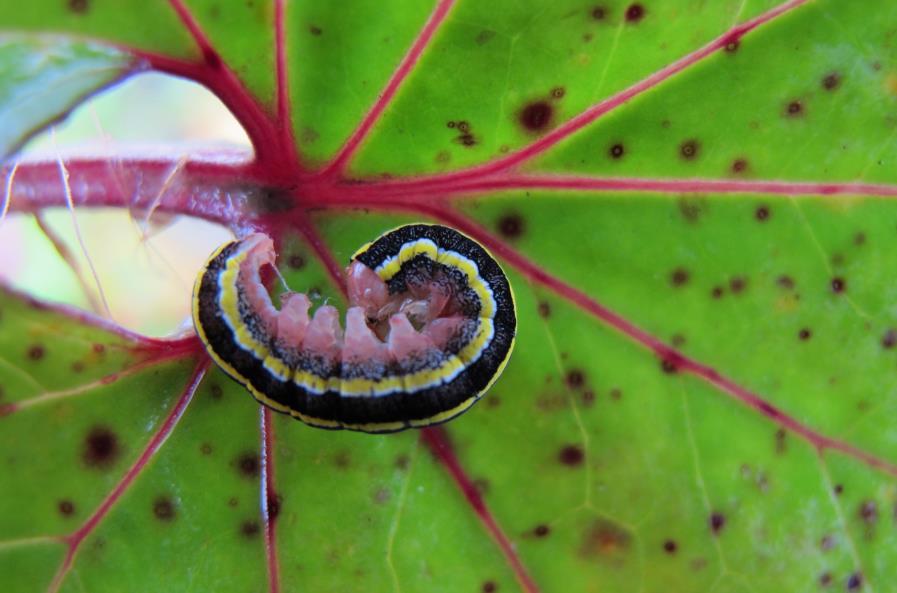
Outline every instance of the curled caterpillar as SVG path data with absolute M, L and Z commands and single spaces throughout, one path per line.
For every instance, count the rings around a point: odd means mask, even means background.
M 414 224 L 391 230 L 355 252 L 346 271 L 349 303 L 344 332 L 334 306 L 322 305 L 308 318 L 312 303 L 304 293 L 284 292 L 279 310 L 275 308 L 260 277 L 260 269 L 275 262 L 273 242 L 267 235 L 256 233 L 224 245 L 211 256 L 197 278 L 193 297 L 194 326 L 208 353 L 227 374 L 246 387 L 258 402 L 316 427 L 382 433 L 442 423 L 466 411 L 490 388 L 505 367 L 515 342 L 516 314 L 511 286 L 499 265 L 481 245 L 453 229 L 438 225 Z

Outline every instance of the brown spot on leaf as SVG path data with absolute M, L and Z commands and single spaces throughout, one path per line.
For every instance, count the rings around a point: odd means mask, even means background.
M 639 3 L 634 3 L 627 7 L 625 14 L 625 18 L 627 22 L 632 23 L 636 23 L 640 21 L 644 18 L 646 11 L 643 5 Z
M 249 538 L 254 538 L 258 536 L 261 530 L 258 521 L 253 520 L 249 520 L 241 523 L 240 528 L 240 532 L 244 537 Z
M 68 0 L 68 8 L 74 13 L 78 14 L 82 14 L 86 13 L 89 9 L 89 4 L 88 0 Z
M 289 256 L 287 263 L 290 268 L 295 270 L 303 268 L 305 266 L 306 262 L 305 258 L 301 255 L 297 254 L 294 254 Z
M 565 379 L 566 384 L 572 389 L 579 389 L 584 385 L 585 381 L 585 375 L 583 371 L 579 369 L 572 369 L 567 372 Z
M 58 502 L 57 507 L 60 514 L 66 517 L 69 517 L 73 515 L 75 511 L 75 505 L 71 500 L 67 499 L 63 499 Z
M 618 401 L 622 398 L 623 394 L 622 390 L 618 388 L 612 388 L 609 393 L 609 397 L 610 396 L 612 400 Z
M 477 45 L 484 45 L 494 38 L 497 32 L 490 30 L 486 30 L 484 29 L 477 34 L 474 40 Z
M 781 428 L 775 432 L 775 450 L 777 454 L 784 454 L 787 450 L 787 434 L 785 430 Z
M 678 545 L 676 541 L 671 539 L 666 539 L 663 544 L 663 548 L 666 553 L 671 555 L 676 553 L 678 549 Z
M 821 538 L 820 543 L 820 547 L 822 551 L 828 551 L 834 548 L 835 544 L 834 536 L 830 534 L 826 534 Z
M 549 535 L 551 530 L 549 526 L 545 524 L 541 524 L 536 526 L 533 530 L 533 535 L 536 537 L 541 538 L 545 537 Z
M 166 496 L 159 496 L 154 501 L 152 510 L 155 517 L 161 521 L 166 522 L 172 521 L 176 515 L 176 511 L 174 503 L 170 497 Z
M 892 349 L 897 343 L 897 330 L 891 328 L 886 331 L 881 339 L 881 344 L 883 348 L 888 349 Z
M 210 395 L 213 400 L 220 400 L 223 395 L 223 390 L 221 386 L 217 383 L 213 383 L 210 387 Z
M 670 283 L 675 287 L 679 287 L 684 286 L 688 282 L 689 278 L 689 272 L 685 269 L 681 267 L 678 267 L 671 272 L 670 277 Z
M 510 213 L 499 218 L 497 225 L 497 229 L 502 236 L 508 239 L 518 239 L 525 231 L 525 222 L 521 215 L 514 213 Z
M 493 581 L 485 581 L 482 586 L 483 593 L 495 593 L 498 589 L 498 584 Z
M 621 143 L 614 143 L 609 149 L 609 155 L 614 159 L 619 159 L 623 157 L 625 153 L 625 146 Z
M 722 286 L 716 285 L 711 291 L 711 297 L 714 299 L 720 299 L 724 294 L 724 289 Z
M 823 77 L 821 84 L 822 88 L 828 91 L 832 91 L 837 89 L 841 83 L 841 77 L 839 73 L 835 72 L 832 72 Z
M 788 117 L 797 117 L 802 116 L 804 112 L 804 108 L 803 103 L 799 100 L 792 100 L 786 105 L 785 112 Z
M 733 294 L 738 294 L 742 292 L 746 289 L 748 282 L 747 278 L 743 276 L 737 276 L 730 279 L 729 284 L 730 289 Z
M 566 92 L 564 87 L 556 87 L 551 90 L 550 94 L 552 98 L 558 100 L 564 97 Z
M 551 313 L 551 307 L 549 303 L 545 301 L 540 301 L 538 305 L 538 312 L 541 317 L 546 318 L 550 317 Z
M 846 289 L 846 280 L 841 277 L 835 277 L 830 281 L 831 289 L 835 294 L 843 293 Z
M 769 207 L 765 205 L 761 205 L 756 208 L 755 213 L 755 217 L 759 222 L 763 222 L 767 221 L 770 217 L 771 213 Z
M 868 526 L 874 525 L 878 518 L 878 510 L 876 502 L 873 500 L 866 500 L 861 502 L 859 507 L 857 513 L 861 520 Z
M 335 453 L 333 457 L 333 462 L 336 467 L 340 469 L 346 469 L 350 466 L 351 462 L 351 457 L 349 451 L 345 450 L 340 450 Z
M 776 280 L 777 285 L 781 288 L 787 290 L 792 290 L 795 286 L 794 279 L 787 275 L 780 275 Z
M 213 449 L 211 444 L 207 443 L 203 443 L 200 447 L 200 452 L 204 455 L 209 455 L 212 453 Z
M 554 112 L 554 108 L 547 101 L 542 100 L 532 102 L 524 106 L 518 115 L 518 119 L 520 123 L 527 131 L 536 133 L 544 131 L 550 127 Z
M 730 53 L 734 53 L 739 49 L 740 45 L 740 41 L 738 39 L 734 39 L 727 42 L 724 47 L 725 52 Z
M 558 452 L 558 460 L 563 464 L 570 467 L 575 467 L 580 465 L 583 463 L 585 455 L 581 445 L 566 445 Z
M 308 29 L 310 34 L 314 36 L 320 36 L 323 32 L 323 30 L 319 27 L 315 25 L 311 25 Z
M 76 361 L 72 363 L 71 368 L 72 372 L 77 373 L 82 373 L 85 368 L 85 364 L 81 361 Z
M 713 512 L 710 516 L 708 521 L 711 531 L 715 535 L 719 535 L 719 534 L 725 526 L 726 520 L 725 516 L 721 513 L 717 512 Z
M 853 241 L 854 245 L 858 247 L 864 245 L 867 239 L 865 232 L 857 232 L 854 236 Z
M 846 583 L 846 587 L 847 591 L 855 591 L 860 590 L 863 586 L 863 581 L 864 581 L 862 573 L 858 571 L 851 574 L 848 578 Z
M 105 353 L 105 345 L 100 343 L 93 343 L 92 348 L 93 352 L 97 354 L 101 354 Z
M 695 200 L 683 197 L 676 202 L 680 213 L 687 222 L 692 223 L 697 222 L 703 212 L 703 209 L 701 203 Z
M 732 172 L 738 174 L 743 173 L 747 170 L 749 165 L 747 160 L 743 158 L 738 158 L 733 161 L 731 167 Z
M 602 21 L 608 16 L 608 11 L 606 7 L 601 5 L 593 7 L 590 14 L 593 19 L 597 21 Z
M 281 495 L 275 492 L 270 492 L 267 498 L 267 504 L 268 516 L 272 521 L 278 517 L 282 509 L 283 499 Z
M 844 488 L 842 484 L 836 484 L 834 487 L 834 491 L 835 495 L 839 496 L 843 493 L 844 489 Z
M 630 533 L 623 527 L 606 519 L 598 518 L 586 529 L 580 549 L 580 555 L 588 559 L 599 557 L 617 556 L 628 551 L 631 545 L 632 538 Z
M 104 426 L 94 426 L 88 433 L 85 438 L 82 453 L 82 458 L 87 466 L 100 469 L 107 469 L 114 465 L 121 453 L 121 448 L 119 444 L 117 435 L 110 429 Z
M 40 344 L 32 344 L 27 350 L 27 356 L 30 360 L 34 361 L 38 361 L 44 358 L 46 351 L 44 346 Z
M 247 451 L 242 454 L 235 460 L 234 464 L 238 472 L 245 478 L 254 479 L 260 475 L 260 456 L 255 452 Z
M 690 139 L 682 142 L 680 145 L 679 150 L 681 157 L 687 160 L 693 160 L 699 155 L 700 149 L 700 143 L 694 139 Z
M 808 328 L 803 328 L 799 331 L 798 336 L 801 341 L 805 341 L 809 340 L 812 336 L 812 331 Z
M 824 587 L 828 587 L 832 582 L 833 578 L 831 572 L 825 571 L 827 572 L 822 573 L 819 578 L 819 582 L 820 586 Z

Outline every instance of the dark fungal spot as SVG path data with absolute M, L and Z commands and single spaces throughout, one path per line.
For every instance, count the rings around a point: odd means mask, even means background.
M 113 465 L 120 455 L 121 451 L 117 436 L 110 428 L 103 426 L 94 426 L 88 433 L 84 441 L 82 455 L 82 459 L 88 467 L 103 469 L 108 469 Z
M 593 390 L 584 390 L 581 396 L 581 402 L 585 407 L 589 407 L 593 405 L 595 401 L 596 396 Z
M 720 299 L 724 294 L 724 289 L 722 286 L 716 285 L 711 291 L 711 297 L 715 299 Z
M 696 223 L 703 212 L 703 208 L 701 203 L 694 199 L 690 199 L 686 197 L 682 197 L 676 202 L 680 213 L 687 222 L 692 223 Z
M 725 52 L 730 53 L 735 53 L 739 48 L 741 42 L 737 39 L 732 39 L 725 44 L 724 48 Z
M 541 524 L 536 526 L 533 530 L 533 534 L 535 537 L 542 538 L 548 536 L 550 533 L 550 527 L 545 524 Z
M 276 519 L 280 514 L 282 507 L 283 499 L 281 495 L 275 492 L 270 492 L 267 497 L 267 505 L 268 515 L 271 520 Z M 390 493 L 383 488 L 382 492 L 386 492 L 387 500 Z
M 680 145 L 679 150 L 681 157 L 687 160 L 692 160 L 696 158 L 700 151 L 700 145 L 698 141 L 694 139 L 690 139 L 682 142 Z
M 613 388 L 609 393 L 610 396 L 612 400 L 617 401 L 621 399 L 623 394 L 621 389 L 617 388 Z
M 802 102 L 798 100 L 792 100 L 786 105 L 785 112 L 787 116 L 792 117 L 796 117 L 801 116 L 804 112 L 804 107 Z
M 227 502 L 228 506 L 234 508 L 238 506 L 239 504 L 239 499 L 236 497 L 230 497 Z
M 644 18 L 646 12 L 644 6 L 639 3 L 634 3 L 627 7 L 625 14 L 625 18 L 628 23 L 636 23 L 640 21 Z
M 675 554 L 678 549 L 678 545 L 676 541 L 671 539 L 664 540 L 663 547 L 664 551 L 668 554 Z
M 853 572 L 848 578 L 846 582 L 846 589 L 849 591 L 855 591 L 861 589 L 863 586 L 863 575 L 859 572 Z
M 610 147 L 609 151 L 609 155 L 614 159 L 619 159 L 623 157 L 625 153 L 625 149 L 623 143 L 615 143 Z
M 345 450 L 340 450 L 334 454 L 333 458 L 333 462 L 336 467 L 340 469 L 347 469 L 351 464 L 351 457 L 349 451 Z
M 738 294 L 742 292 L 746 289 L 748 282 L 747 278 L 743 276 L 736 276 L 731 278 L 729 282 L 729 287 L 733 294 Z
M 547 101 L 541 100 L 526 104 L 519 114 L 518 119 L 521 125 L 529 132 L 541 132 L 545 130 L 550 126 L 554 113 L 554 109 Z
M 844 488 L 842 484 L 836 484 L 834 487 L 834 493 L 839 496 L 843 493 L 844 489 Z
M 473 486 L 477 493 L 481 496 L 485 496 L 489 492 L 491 485 L 488 479 L 484 478 L 478 478 L 473 480 Z
M 832 574 L 827 571 L 822 573 L 819 578 L 819 582 L 820 586 L 824 587 L 828 587 L 832 583 L 833 579 Z
M 305 258 L 301 255 L 297 254 L 293 254 L 288 258 L 287 262 L 288 266 L 292 269 L 300 269 L 304 267 L 306 262 Z
M 525 230 L 525 226 L 524 219 L 518 214 L 512 213 L 502 216 L 497 223 L 497 229 L 502 236 L 508 239 L 515 239 L 521 236 Z
M 831 280 L 831 290 L 836 294 L 843 293 L 846 289 L 846 280 L 841 277 L 836 277 Z
M 678 372 L 679 368 L 675 358 L 670 356 L 667 356 L 661 359 L 661 370 L 666 374 L 675 374 Z
M 558 452 L 558 460 L 564 465 L 571 467 L 579 466 L 583 463 L 585 454 L 581 446 L 577 445 L 566 445 Z
M 859 247 L 865 244 L 867 238 L 864 232 L 857 232 L 854 236 L 853 242 L 855 246 Z
M 89 9 L 89 5 L 88 0 L 68 0 L 68 6 L 71 11 L 77 14 L 82 14 L 86 13 Z
M 72 363 L 71 368 L 72 372 L 76 373 L 80 373 L 84 371 L 85 366 L 83 362 L 81 361 L 76 361 Z
M 603 21 L 608 15 L 608 11 L 606 7 L 601 5 L 599 5 L 592 8 L 590 13 L 592 18 L 597 21 Z
M 719 535 L 719 534 L 725 526 L 726 520 L 725 516 L 721 513 L 717 512 L 713 512 L 709 518 L 709 524 L 711 531 L 714 535 Z
M 675 287 L 680 287 L 685 285 L 688 281 L 690 276 L 688 271 L 682 267 L 678 267 L 671 272 L 670 277 L 670 283 Z
M 67 499 L 63 499 L 58 502 L 57 507 L 59 513 L 65 517 L 69 517 L 73 515 L 75 511 L 75 506 L 72 501 Z
M 498 590 L 498 586 L 495 582 L 490 580 L 483 583 L 482 588 L 483 593 L 494 593 Z
M 832 91 L 837 89 L 841 83 L 841 77 L 839 73 L 835 72 L 832 72 L 823 77 L 821 84 L 822 88 L 828 91 Z
M 763 222 L 767 221 L 770 217 L 770 208 L 765 205 L 761 205 L 756 208 L 755 213 L 755 217 L 759 222 Z
M 168 496 L 159 496 L 154 500 L 152 510 L 155 517 L 161 521 L 166 522 L 172 521 L 176 515 L 176 511 L 174 503 Z
M 787 434 L 785 430 L 780 428 L 775 433 L 775 449 L 776 453 L 780 455 L 785 453 L 787 450 Z
M 686 337 L 683 335 L 678 333 L 671 336 L 671 344 L 676 348 L 682 348 L 686 343 Z
M 315 25 L 311 25 L 308 29 L 310 34 L 314 36 L 320 36 L 323 32 L 323 30 L 319 27 Z
M 494 38 L 497 32 L 490 30 L 484 29 L 479 32 L 474 39 L 475 43 L 478 45 L 484 45 Z
M 579 389 L 584 385 L 585 381 L 585 376 L 582 370 L 576 369 L 572 369 L 567 372 L 565 379 L 566 385 L 572 389 Z
M 892 349 L 897 343 L 897 330 L 891 328 L 886 331 L 881 340 L 881 346 L 886 349 Z
M 586 559 L 597 557 L 618 556 L 630 547 L 632 539 L 631 535 L 625 528 L 607 519 L 599 518 L 592 522 L 585 532 L 579 554 Z
M 223 390 L 221 386 L 217 383 L 213 383 L 210 388 L 210 394 L 213 400 L 220 400 L 223 395 Z
M 551 307 L 549 303 L 545 301 L 540 301 L 537 308 L 539 314 L 542 318 L 546 318 L 550 317 L 551 313 Z
M 564 87 L 556 87 L 551 90 L 550 94 L 553 99 L 560 99 L 564 97 L 566 92 Z
M 30 360 L 34 361 L 38 361 L 44 358 L 46 351 L 44 346 L 40 344 L 32 344 L 27 350 L 27 356 Z
M 803 328 L 798 332 L 798 336 L 801 341 L 805 341 L 809 340 L 812 336 L 812 331 L 808 328 Z
M 731 167 L 732 172 L 738 174 L 745 172 L 748 168 L 748 161 L 743 158 L 738 158 L 733 161 Z
M 410 464 L 410 457 L 404 454 L 402 454 L 396 457 L 395 464 L 396 468 L 402 471 L 407 470 Z
M 825 534 L 820 540 L 820 546 L 821 550 L 826 551 L 833 549 L 835 545 L 835 541 L 834 537 L 830 534 Z
M 245 452 L 238 457 L 235 461 L 234 464 L 238 472 L 244 477 L 253 479 L 259 476 L 260 472 L 260 459 L 258 454 L 254 452 Z
M 97 354 L 101 354 L 105 353 L 105 345 L 100 343 L 93 343 L 92 348 L 93 352 Z
M 876 502 L 873 500 L 862 501 L 858 509 L 858 515 L 863 522 L 867 525 L 872 525 L 878 520 L 878 511 Z
M 204 455 L 209 455 L 212 453 L 213 449 L 210 443 L 203 443 L 200 447 L 200 452 Z
M 794 288 L 795 284 L 794 279 L 787 275 L 781 275 L 777 277 L 776 282 L 779 287 L 786 290 L 790 290 Z
M 248 520 L 241 523 L 240 528 L 240 534 L 249 539 L 254 538 L 258 536 L 260 532 L 260 526 L 258 522 L 254 520 Z

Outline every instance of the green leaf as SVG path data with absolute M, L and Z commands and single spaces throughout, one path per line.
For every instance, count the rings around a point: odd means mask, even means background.
M 193 340 L 151 341 L 7 293 L 0 303 L 0 438 L 7 475 L 0 497 L 0 582 L 13 590 L 61 590 L 556 591 L 738 591 L 887 590 L 897 575 L 897 378 L 897 292 L 889 278 L 897 266 L 894 149 L 895 54 L 890 40 L 897 7 L 871 1 L 575 2 L 305 3 L 226 5 L 200 1 L 139 8 L 145 27 L 122 28 L 126 16 L 95 1 L 48 6 L 46 28 L 126 45 L 158 69 L 196 78 L 218 93 L 248 129 L 259 159 L 250 167 L 189 168 L 164 196 L 164 208 L 269 231 L 281 242 L 280 269 L 290 287 L 342 300 L 332 276 L 359 246 L 399 223 L 425 219 L 456 226 L 490 248 L 509 272 L 519 310 L 518 346 L 502 378 L 478 406 L 441 429 L 379 436 L 316 430 L 260 410 L 244 390 L 211 368 Z M 119 205 L 138 209 L 158 196 L 159 166 L 132 160 L 141 196 Z M 41 186 L 40 205 L 62 203 L 27 163 L 20 166 L 19 193 Z M 250 196 L 229 219 L 214 184 Z M 24 31 L 42 27 L 35 14 L 8 12 L 3 21 Z M 72 161 L 70 170 L 103 188 L 103 175 Z M 278 75 L 278 22 L 286 39 Z M 110 205 L 83 192 L 79 205 Z
M 0 36 L 0 116 L 0 158 L 14 153 L 35 132 L 66 115 L 70 109 L 98 90 L 124 77 L 136 67 L 132 56 L 118 49 L 82 40 L 53 36 L 41 36 L 5 33 Z

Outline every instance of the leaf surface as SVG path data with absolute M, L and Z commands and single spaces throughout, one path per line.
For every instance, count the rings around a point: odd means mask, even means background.
M 889 273 L 895 269 L 894 52 L 889 39 L 897 8 L 866 1 L 600 3 L 440 2 L 432 6 L 395 1 L 386 5 L 158 3 L 141 14 L 160 34 L 117 29 L 124 16 L 93 1 L 75 15 L 54 4 L 46 28 L 123 45 L 158 70 L 194 78 L 218 94 L 245 126 L 257 153 L 251 163 L 193 161 L 161 192 L 172 162 L 133 159 L 135 200 L 117 205 L 192 215 L 273 234 L 280 245 L 279 267 L 289 285 L 340 301 L 339 271 L 357 247 L 403 221 L 432 220 L 459 228 L 487 246 L 508 270 L 520 313 L 517 348 L 504 375 L 479 405 L 443 428 L 381 436 L 321 431 L 260 410 L 245 392 L 208 364 L 193 338 L 157 341 L 115 331 L 88 318 L 58 313 L 13 293 L 4 296 L 0 350 L 5 415 L 0 420 L 6 470 L 16 477 L 0 499 L 0 562 L 20 590 L 54 590 L 571 591 L 737 591 L 888 590 L 897 561 L 896 309 Z M 13 209 L 62 205 L 62 194 L 39 165 L 20 165 Z M 92 195 L 73 188 L 78 207 L 116 205 L 111 182 L 97 163 L 71 161 L 72 178 L 92 181 Z M 114 461 L 91 462 L 91 443 L 107 448 L 114 433 Z M 10 28 L 35 30 L 34 15 L 3 14 Z M 165 570 L 149 570 L 146 558 L 158 558 Z M 40 357 L 32 349 L 52 339 Z

